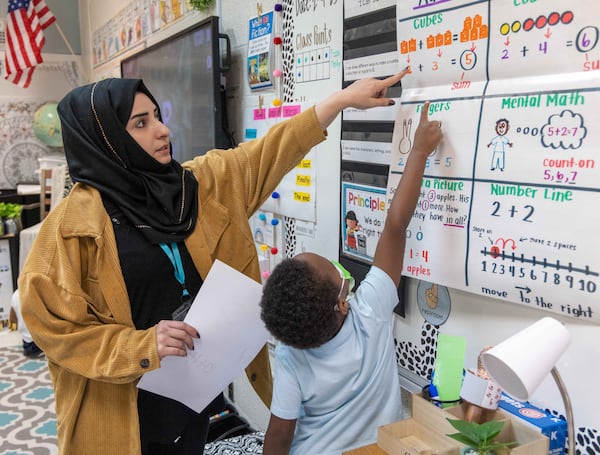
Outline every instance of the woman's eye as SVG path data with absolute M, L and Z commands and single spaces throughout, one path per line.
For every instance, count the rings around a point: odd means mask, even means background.
M 139 120 L 135 125 L 136 128 L 143 128 L 145 125 L 145 121 L 143 120 Z

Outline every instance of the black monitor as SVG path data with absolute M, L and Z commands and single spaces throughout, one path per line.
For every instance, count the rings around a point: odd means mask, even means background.
M 226 128 L 225 88 L 221 81 L 222 74 L 230 68 L 230 45 L 228 36 L 219 33 L 218 17 L 212 16 L 186 29 L 121 61 L 121 76 L 128 78 L 141 78 L 160 105 L 163 121 L 170 128 L 173 156 L 178 162 L 183 162 L 214 148 L 228 148 L 233 145 Z M 221 56 L 220 39 L 226 40 L 227 47 L 224 57 Z

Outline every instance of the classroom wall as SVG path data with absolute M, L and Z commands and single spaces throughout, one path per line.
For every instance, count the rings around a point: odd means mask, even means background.
M 32 123 L 33 114 L 45 102 L 58 100 L 81 82 L 80 67 L 80 32 L 77 0 L 49 0 L 47 4 L 58 20 L 44 31 L 46 42 L 42 50 L 44 62 L 36 68 L 31 84 L 27 89 L 21 88 L 0 77 L 0 189 L 15 189 L 18 183 L 36 183 L 39 179 L 35 172 L 39 165 L 38 159 L 43 156 L 62 153 L 49 147 L 38 139 L 33 132 Z M 0 4 L 0 20 L 5 21 L 8 1 L 2 0 Z M 0 47 L 0 54 L 4 65 L 4 45 L 2 36 Z M 58 31 L 60 25 L 64 38 Z
M 411 362 L 401 361 L 401 372 L 409 371 L 408 377 L 418 376 L 414 385 L 426 380 L 425 373 L 431 370 L 435 352 L 435 340 L 438 333 L 466 336 L 467 342 L 465 367 L 476 368 L 478 354 L 484 347 L 495 344 L 548 314 L 537 309 L 447 288 L 451 311 L 447 321 L 442 326 L 433 326 L 427 323 L 417 308 L 420 280 L 409 278 L 406 286 L 405 317 L 397 317 L 395 331 L 399 358 L 411 357 Z M 580 450 L 599 443 L 600 415 L 597 410 L 600 405 L 600 395 L 595 393 L 596 381 L 600 368 L 597 363 L 600 353 L 600 346 L 597 342 L 598 327 L 594 324 L 574 318 L 552 315 L 566 325 L 573 339 L 570 346 L 557 365 L 570 394 L 574 409 L 575 422 L 580 438 Z M 258 107 L 258 94 L 251 91 L 246 82 L 246 66 L 248 19 L 256 15 L 256 3 L 233 0 L 217 1 L 214 8 L 205 14 L 195 12 L 152 37 L 152 42 L 163 39 L 210 14 L 221 16 L 221 32 L 230 35 L 233 56 L 232 69 L 227 76 L 228 107 L 230 127 L 237 141 L 243 140 L 244 109 Z M 120 55 L 112 61 L 93 67 L 91 51 L 92 34 L 128 5 L 127 0 L 108 0 L 101 2 L 79 0 L 80 22 L 82 26 L 82 49 L 83 73 L 88 80 L 119 75 L 119 59 L 137 50 L 132 49 Z M 333 257 L 338 255 L 339 191 L 317 193 L 318 206 L 316 232 L 313 242 L 307 248 Z M 252 395 L 243 377 L 234 383 L 236 402 L 256 426 L 265 428 L 267 412 Z M 561 397 L 549 376 L 531 399 L 535 404 L 557 414 L 564 414 Z M 331 171 L 336 185 L 339 180 L 339 158 L 324 164 L 328 169 L 316 178 L 331 181 Z M 272 9 L 274 2 L 263 2 L 263 10 Z M 324 91 L 316 95 L 322 97 L 328 94 Z
M 57 101 L 69 91 L 80 83 L 79 64 L 79 58 L 60 54 L 46 54 L 44 63 L 38 67 L 31 84 L 28 89 L 22 89 L 0 77 L 0 189 L 15 189 L 19 183 L 38 183 L 38 176 L 36 172 L 40 165 L 38 159 L 50 155 L 61 155 L 63 151 L 47 146 L 35 136 L 32 125 L 33 115 L 40 106 L 49 101 Z

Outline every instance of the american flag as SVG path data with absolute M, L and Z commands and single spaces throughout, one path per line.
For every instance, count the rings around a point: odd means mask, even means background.
M 35 66 L 43 62 L 41 51 L 45 43 L 45 38 L 42 31 L 54 23 L 56 19 L 43 0 L 9 0 L 6 31 L 5 70 L 5 79 L 23 88 L 27 88 L 30 84 Z

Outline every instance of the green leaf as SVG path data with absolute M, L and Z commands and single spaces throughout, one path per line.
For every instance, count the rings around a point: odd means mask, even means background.
M 494 438 L 499 434 L 502 429 L 504 425 L 504 421 L 489 421 L 479 425 L 478 429 L 481 439 L 488 441 Z
M 447 418 L 448 422 L 460 433 L 446 435 L 480 453 L 485 453 L 487 451 L 511 446 L 517 444 L 514 442 L 505 443 L 499 442 L 492 442 L 500 433 L 505 423 L 504 421 L 491 421 L 480 424 L 458 419 L 451 419 Z
M 456 440 L 461 443 L 470 447 L 477 447 L 479 443 L 478 441 L 474 440 L 471 439 L 460 433 L 457 433 L 453 434 L 448 434 L 447 436 Z
M 475 422 L 470 422 L 463 420 L 447 419 L 452 426 L 460 433 L 473 441 L 476 441 L 476 445 L 484 441 L 481 437 L 480 425 Z

